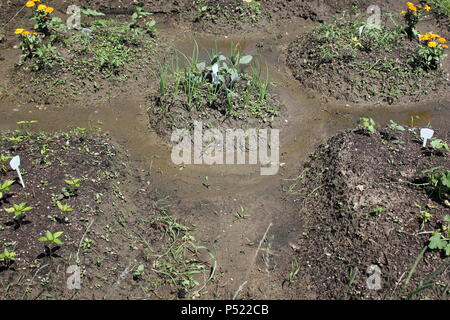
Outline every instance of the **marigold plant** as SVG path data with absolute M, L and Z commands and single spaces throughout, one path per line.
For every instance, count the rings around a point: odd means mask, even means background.
M 424 68 L 426 70 L 435 70 L 440 66 L 442 59 L 448 56 L 444 53 L 445 49 L 448 49 L 448 45 L 446 45 L 447 39 L 446 39 L 438 34 L 432 33 L 426 33 L 428 34 L 419 35 L 420 48 L 417 51 L 415 59 L 417 64 Z
M 38 32 L 48 35 L 50 33 L 49 30 L 49 26 L 51 22 L 50 16 L 54 12 L 54 8 L 46 6 L 47 5 L 42 4 L 38 4 L 36 8 L 36 3 L 40 3 L 42 1 L 38 0 L 32 0 L 34 1 L 30 1 L 26 2 L 25 6 L 31 8 L 35 8 L 33 14 L 32 19 L 36 21 L 36 24 L 34 25 L 34 29 Z
M 418 33 L 416 26 L 423 17 L 425 13 L 431 10 L 431 8 L 429 5 L 415 4 L 411 2 L 406 2 L 407 9 L 401 12 L 404 16 L 405 21 L 406 25 L 406 31 L 408 35 L 411 39 L 417 37 Z

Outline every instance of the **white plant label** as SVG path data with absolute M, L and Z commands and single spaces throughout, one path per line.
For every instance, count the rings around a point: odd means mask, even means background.
M 423 139 L 423 147 L 426 147 L 427 143 L 427 141 L 433 137 L 434 133 L 434 131 L 432 129 L 424 128 L 420 131 L 421 138 Z
M 25 187 L 22 176 L 20 170 L 20 156 L 15 156 L 10 162 L 10 164 L 11 168 L 17 172 L 20 182 L 23 188 L 25 188 Z

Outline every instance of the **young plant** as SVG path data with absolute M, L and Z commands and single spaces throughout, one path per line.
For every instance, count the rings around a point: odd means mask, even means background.
M 33 207 L 29 206 L 28 207 L 26 202 L 25 204 L 25 202 L 18 205 L 15 204 L 14 203 L 12 208 L 7 208 L 4 210 L 8 213 L 10 213 L 14 214 L 14 218 L 19 222 L 19 224 L 22 222 L 25 217 L 25 213 L 33 209 Z
M 6 267 L 9 267 L 16 259 L 15 260 L 16 253 L 13 251 L 9 251 L 6 247 L 3 252 L 4 253 L 0 253 L 0 261 L 2 261 Z
M 68 180 L 65 180 L 66 184 L 67 184 L 72 187 L 72 188 L 77 189 L 81 186 L 80 183 L 81 179 L 72 179 Z
M 32 19 L 36 21 L 34 28 L 37 32 L 44 33 L 42 34 L 49 35 L 50 31 L 49 27 L 51 23 L 51 19 L 50 17 L 53 12 L 54 12 L 54 8 L 50 7 L 48 7 L 43 4 L 39 4 L 33 14 Z M 36 1 L 39 2 L 41 1 Z
M 10 187 L 16 182 L 12 180 L 8 180 L 1 184 L 0 185 L 0 200 L 4 198 L 5 192 L 10 191 Z
M 46 247 L 49 249 L 50 249 L 50 245 L 58 246 L 63 244 L 63 242 L 58 238 L 64 233 L 62 232 L 57 232 L 53 233 L 49 231 L 46 231 L 44 236 L 38 238 L 38 241 L 46 243 Z M 49 252 L 52 252 L 52 250 L 49 250 Z
M 376 126 L 377 126 L 375 122 L 372 118 L 367 118 L 363 117 L 358 120 L 358 125 L 364 130 L 372 134 L 376 132 Z
M 450 170 L 446 170 L 442 171 L 442 167 L 437 167 L 428 170 L 422 171 L 422 174 L 428 174 L 426 178 L 428 185 L 432 187 L 434 193 L 436 193 L 440 198 L 445 197 L 450 198 Z
M 151 14 L 153 13 L 143 11 L 144 5 L 145 5 L 144 2 L 140 2 L 135 5 L 135 12 L 132 14 L 131 19 L 132 17 L 132 22 L 129 26 L 130 28 L 134 28 L 138 27 L 139 23 L 140 20 L 147 16 L 153 15 Z
M 418 33 L 416 29 L 417 24 L 421 21 L 425 13 L 431 10 L 431 8 L 429 5 L 425 5 L 419 4 L 417 5 L 411 2 L 406 2 L 407 10 L 402 11 L 401 14 L 403 14 L 406 25 L 405 30 L 411 40 L 418 37 Z
M 70 207 L 70 206 L 66 204 L 62 204 L 58 201 L 56 201 L 56 204 L 59 209 L 62 213 L 67 213 L 73 211 L 74 209 Z
M 442 150 L 446 152 L 450 152 L 450 151 L 449 147 L 447 143 L 440 139 L 432 139 L 431 143 L 430 144 L 433 149 L 438 150 Z
M 141 278 L 144 272 L 145 268 L 146 267 L 142 264 L 138 266 L 134 272 L 133 275 L 134 280 L 137 280 Z
M 446 256 L 450 256 L 450 216 L 445 216 L 444 219 L 447 223 L 447 225 L 443 225 L 442 229 L 436 230 L 430 238 L 429 241 L 428 247 L 431 249 L 444 250 Z
M 22 52 L 22 57 L 25 61 L 25 59 L 30 59 L 34 57 L 35 57 L 37 49 L 41 44 L 42 40 L 38 33 L 28 31 L 22 28 L 19 28 L 15 30 L 15 34 L 19 36 L 20 44 L 20 48 Z
M 417 205 L 416 205 L 420 210 L 420 215 L 421 229 L 423 229 L 426 223 L 430 222 L 432 218 L 432 214 L 425 210 L 421 210 L 421 206 Z
M 417 50 L 415 54 L 414 59 L 415 65 L 421 67 L 425 70 L 435 70 L 439 68 L 443 59 L 447 56 L 444 52 L 448 47 L 446 39 L 437 34 L 431 33 L 426 34 L 418 36 L 420 41 L 420 46 Z
M 27 31 L 23 29 L 16 29 L 15 34 L 19 36 L 20 42 L 20 46 L 22 53 L 22 60 L 31 59 L 35 59 L 35 65 L 32 67 L 35 71 L 43 69 L 45 67 L 49 67 L 53 66 L 55 62 L 61 61 L 62 58 L 57 54 L 56 47 L 49 43 L 47 44 L 43 44 L 41 35 L 35 32 Z
M 0 171 L 3 171 L 5 174 L 8 170 L 8 169 L 7 165 L 4 165 L 4 163 L 8 163 L 7 162 L 12 159 L 12 157 L 3 155 L 4 154 L 0 154 Z M 1 196 L 0 198 L 1 200 Z

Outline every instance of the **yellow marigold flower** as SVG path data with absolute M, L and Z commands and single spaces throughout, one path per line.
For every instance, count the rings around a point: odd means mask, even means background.
M 23 28 L 19 28 L 15 30 L 15 34 L 22 34 L 25 30 Z
M 47 6 L 42 4 L 38 6 L 38 10 L 44 11 L 45 9 L 46 11 Z
M 431 9 L 431 7 L 430 6 L 426 4 L 426 6 L 425 4 L 423 8 L 425 9 L 423 10 L 430 11 Z
M 448 49 L 448 45 L 442 45 L 442 48 L 447 49 Z
M 50 7 L 48 7 L 44 10 L 48 13 L 52 13 L 54 10 L 54 8 Z
M 41 0 L 31 0 L 36 3 L 37 2 L 39 2 L 40 4 Z
M 405 15 L 403 14 L 406 14 L 406 12 L 407 11 L 403 10 L 402 9 L 401 14 Z
M 35 2 L 33 1 L 27 1 L 25 5 L 25 6 L 30 8 L 35 6 Z
M 436 48 L 437 47 L 437 43 L 435 41 L 432 41 L 428 42 L 428 47 L 432 48 Z
M 31 33 L 28 31 L 24 31 L 22 34 L 26 36 L 27 36 Z
M 439 38 L 438 42 L 442 44 L 446 43 L 446 39 L 441 37 L 442 38 Z
M 419 38 L 421 41 L 429 41 L 433 39 L 432 34 L 424 34 L 426 35 L 420 35 Z

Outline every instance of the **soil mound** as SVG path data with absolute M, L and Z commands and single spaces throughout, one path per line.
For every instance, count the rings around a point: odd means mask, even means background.
M 417 128 L 400 131 L 391 128 L 385 128 L 371 135 L 361 130 L 348 131 L 335 136 L 318 148 L 300 176 L 295 199 L 299 209 L 299 218 L 304 220 L 304 232 L 296 247 L 301 271 L 305 278 L 312 279 L 311 284 L 320 299 L 344 299 L 348 298 L 365 299 L 419 298 L 448 299 L 448 287 L 450 279 L 448 269 L 450 259 L 444 250 L 430 249 L 433 232 L 440 229 L 443 238 L 447 236 L 450 217 L 449 188 L 433 187 L 433 179 L 444 179 L 450 167 L 450 161 L 445 151 L 422 147 Z M 380 279 L 381 290 L 369 290 L 367 282 L 377 276 L 367 269 L 372 266 L 381 272 Z M 448 138 L 449 132 L 442 132 L 437 135 L 442 139 Z

